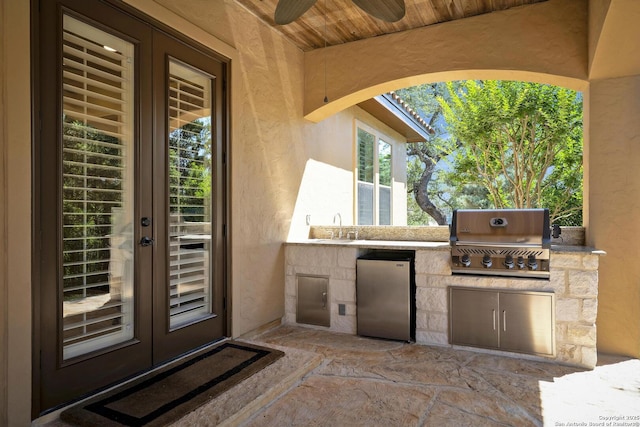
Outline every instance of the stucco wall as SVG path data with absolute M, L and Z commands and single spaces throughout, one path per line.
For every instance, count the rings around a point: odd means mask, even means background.
M 601 247 L 609 253 L 601 263 L 598 323 L 598 349 L 602 352 L 640 357 L 640 267 L 636 261 L 639 250 L 636 242 L 640 232 L 640 218 L 637 214 L 640 191 L 640 180 L 635 172 L 640 159 L 640 56 L 639 51 L 640 29 L 637 24 L 640 20 L 640 2 L 624 0 L 589 0 L 590 32 L 589 42 L 591 91 L 585 100 L 588 104 L 585 130 L 588 134 L 589 162 L 585 172 L 589 181 L 590 194 L 586 205 L 590 214 L 587 232 L 587 243 Z
M 305 54 L 305 94 L 304 115 L 311 120 L 318 121 L 348 106 L 387 91 L 427 82 L 480 78 L 526 80 L 563 86 L 583 91 L 587 77 L 587 0 L 550 0 L 545 2 L 426 27 L 311 51 Z M 325 57 L 326 59 L 328 104 L 323 104 Z
M 589 23 L 590 27 L 589 40 L 589 80 L 597 80 L 618 77 L 636 75 L 640 72 L 640 57 L 638 43 L 639 37 L 637 24 L 640 20 L 640 2 L 632 0 L 591 0 L 589 4 Z
M 310 225 L 332 225 L 335 213 L 341 213 L 343 226 L 356 224 L 356 208 L 354 204 L 355 178 L 353 172 L 356 160 L 355 133 L 355 126 L 360 123 L 373 128 L 386 137 L 393 147 L 393 175 L 394 179 L 393 198 L 393 209 L 394 223 L 398 225 L 406 225 L 406 145 L 402 136 L 388 126 L 357 106 L 352 106 L 316 124 L 305 122 L 304 153 L 307 158 L 291 218 L 291 222 L 287 240 L 294 240 L 308 237 L 309 229 L 306 220 L 309 214 Z
M 2 43 L 2 69 L 3 103 L 2 130 L 0 136 L 0 146 L 7 160 L 2 166 L 2 207 L 8 207 L 2 226 L 2 237 L 8 250 L 0 252 L 3 259 L 0 287 L 7 286 L 0 294 L 3 314 L 10 320 L 1 326 L 6 328 L 6 342 L 0 357 L 0 363 L 6 367 L 6 394 L 6 401 L 0 404 L 7 408 L 5 426 L 24 426 L 29 424 L 31 407 L 31 315 L 32 311 L 31 288 L 31 143 L 30 70 L 29 53 L 30 49 L 29 2 L 21 0 L 3 0 Z
M 611 2 L 611 0 L 589 0 L 588 15 L 588 19 L 589 31 L 588 36 L 589 58 L 590 65 L 593 61 L 603 27 Z
M 0 50 L 0 72 L 0 183 L 0 425 L 8 424 L 7 415 L 7 384 L 8 366 L 6 357 L 8 349 L 7 344 L 8 325 L 7 308 L 7 254 L 6 237 L 7 231 L 6 226 L 7 208 L 6 197 L 7 167 L 6 146 L 5 142 L 7 138 L 4 131 L 6 127 L 5 104 L 5 85 L 6 79 L 4 70 L 6 62 L 4 40 L 6 40 L 4 16 L 5 1 L 1 1 L 0 6 L 0 23 L 2 23 Z
M 590 214 L 590 227 L 587 235 L 588 243 L 606 251 L 608 255 L 600 260 L 600 276 L 598 326 L 598 349 L 603 352 L 640 357 L 640 265 L 637 261 L 640 256 L 640 187 L 640 180 L 637 170 L 640 159 L 640 75 L 635 76 L 596 81 L 591 83 L 590 98 L 590 203 L 588 207 Z

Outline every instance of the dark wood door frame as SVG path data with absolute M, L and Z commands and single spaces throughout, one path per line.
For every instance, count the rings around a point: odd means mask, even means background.
M 33 264 L 32 276 L 33 290 L 32 415 L 34 419 L 54 409 L 50 403 L 43 401 L 40 391 L 43 379 L 42 374 L 48 365 L 61 363 L 61 354 L 52 358 L 46 354 L 46 348 L 51 348 L 51 337 L 43 333 L 41 326 L 44 318 L 50 318 L 51 313 L 47 314 L 47 303 L 58 298 L 57 290 L 53 291 L 44 286 L 46 279 L 59 277 L 58 262 L 50 260 L 59 256 L 48 249 L 55 246 L 50 242 L 59 238 L 56 226 L 52 227 L 58 220 L 46 220 L 49 214 L 44 207 L 57 205 L 58 193 L 43 190 L 43 182 L 58 175 L 58 154 L 40 141 L 45 132 L 58 132 L 57 125 L 49 121 L 57 115 L 57 87 L 60 71 L 42 66 L 43 63 L 55 64 L 59 53 L 57 36 L 49 40 L 61 18 L 58 12 L 63 5 L 84 15 L 96 13 L 105 18 L 115 9 L 126 19 L 120 23 L 123 36 L 130 32 L 127 24 L 140 27 L 142 32 L 157 31 L 179 43 L 184 43 L 222 64 L 222 73 L 220 105 L 220 117 L 221 157 L 225 160 L 219 172 L 222 184 L 223 198 L 222 216 L 224 234 L 219 242 L 224 255 L 222 263 L 222 303 L 224 311 L 223 333 L 229 337 L 231 331 L 230 282 L 228 275 L 230 271 L 230 237 L 227 232 L 230 207 L 230 198 L 228 193 L 229 171 L 229 99 L 228 82 L 230 60 L 187 38 L 163 24 L 116 0 L 31 0 L 32 46 L 31 50 L 32 66 L 32 117 L 33 153 L 32 163 L 33 185 L 33 258 L 40 261 Z M 123 378 L 142 371 L 153 365 L 151 348 L 146 355 L 126 362 L 130 367 L 118 372 L 120 363 L 105 367 L 105 384 L 110 383 L 109 379 L 119 375 Z M 151 312 L 152 295 L 143 290 L 137 289 L 139 301 L 143 302 L 135 316 L 139 319 L 142 311 Z M 152 138 L 152 120 L 140 120 L 143 126 L 135 131 L 143 138 Z M 150 104 L 142 104 L 137 108 L 138 114 L 152 113 L 154 107 Z M 136 218 L 142 217 L 141 205 L 148 202 L 136 200 Z M 143 96 L 135 102 L 148 102 L 151 96 Z M 147 336 L 148 331 L 137 331 L 137 336 Z M 138 226 L 135 235 L 137 240 L 142 234 Z M 62 386 L 59 380 L 54 380 L 51 386 Z M 80 375 L 89 375 L 80 368 Z M 151 57 L 141 59 L 151 63 Z M 139 80 L 135 85 L 146 85 Z M 143 151 L 139 156 L 148 155 Z M 130 343 L 121 347 L 130 347 Z
M 166 151 L 169 125 L 166 111 L 168 103 L 168 63 L 171 58 L 212 76 L 212 132 L 211 141 L 222 141 L 223 113 L 222 97 L 214 96 L 223 92 L 224 77 L 222 63 L 207 56 L 176 39 L 160 33 L 154 33 L 154 82 L 156 99 L 154 105 L 155 111 L 154 136 L 154 172 L 166 168 L 168 156 Z M 208 329 L 223 327 L 227 320 L 220 316 L 211 317 L 188 327 L 170 330 L 166 309 L 169 303 L 169 295 L 166 284 L 169 280 L 168 232 L 158 232 L 157 226 L 163 227 L 168 231 L 169 219 L 165 216 L 169 209 L 166 195 L 170 192 L 162 185 L 155 185 L 154 188 L 156 232 L 156 258 L 154 280 L 154 302 L 153 355 L 154 363 L 161 362 L 185 352 L 199 345 L 197 337 L 206 334 Z M 224 282 L 224 257 L 215 256 L 220 253 L 224 254 L 224 239 L 223 232 L 225 215 L 222 204 L 213 202 L 211 243 L 212 261 L 211 270 L 213 274 L 211 281 L 215 284 Z M 212 156 L 212 193 L 217 194 L 224 191 L 223 183 L 224 155 L 222 144 L 212 143 L 213 152 Z M 225 313 L 223 288 L 213 286 L 212 305 L 212 313 Z M 167 169 L 160 173 L 167 174 Z M 167 202 L 157 203 L 161 200 Z

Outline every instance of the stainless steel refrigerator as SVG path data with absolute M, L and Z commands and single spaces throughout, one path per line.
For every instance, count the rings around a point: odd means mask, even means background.
M 408 341 L 415 340 L 415 285 L 413 261 L 415 254 L 411 251 L 396 251 L 392 252 L 372 252 L 357 259 L 356 266 L 357 335 Z

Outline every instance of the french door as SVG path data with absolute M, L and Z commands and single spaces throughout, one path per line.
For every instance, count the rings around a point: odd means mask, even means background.
M 36 304 L 34 372 L 34 416 L 148 369 L 225 335 L 225 164 L 225 97 L 223 90 L 225 64 L 212 55 L 160 31 L 104 0 L 42 0 L 38 17 L 40 31 L 37 110 L 40 118 L 36 147 L 36 251 L 38 259 Z

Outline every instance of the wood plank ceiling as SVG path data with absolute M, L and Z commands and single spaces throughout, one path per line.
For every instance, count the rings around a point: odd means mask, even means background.
M 235 0 L 254 14 L 290 39 L 303 51 L 308 51 L 325 46 L 325 16 L 326 18 L 326 45 L 331 46 L 391 33 L 398 32 L 473 16 L 541 2 L 547 0 L 405 0 L 406 13 L 404 18 L 394 23 L 388 23 L 369 16 L 350 0 L 320 0 L 300 18 L 287 25 L 276 25 L 273 17 L 278 0 Z

